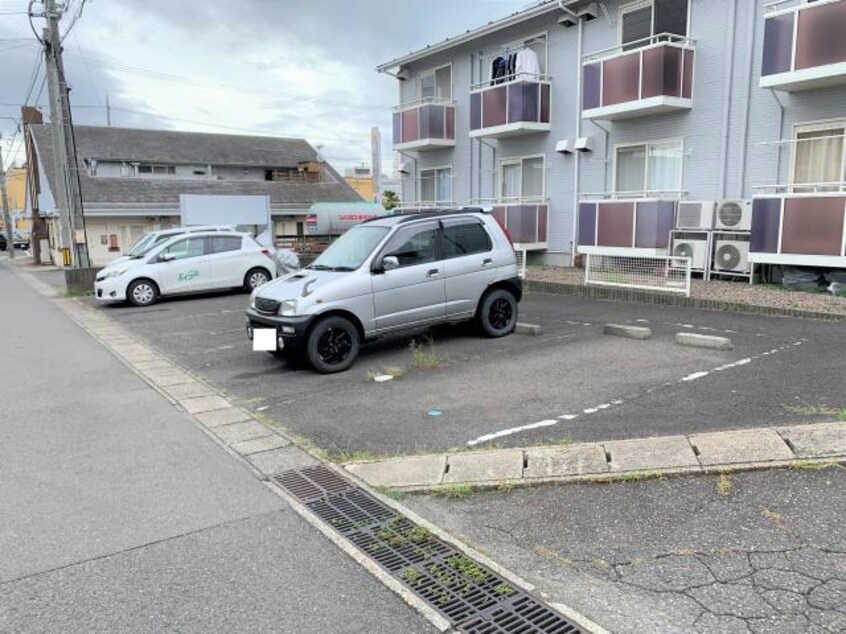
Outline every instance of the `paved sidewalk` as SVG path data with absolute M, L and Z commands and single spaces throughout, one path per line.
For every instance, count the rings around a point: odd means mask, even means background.
M 0 334 L 0 400 L 4 407 L 0 428 L 0 631 L 19 632 L 256 631 L 292 632 L 435 631 L 421 617 L 314 530 L 258 479 L 246 462 L 239 463 L 187 417 L 61 313 L 51 301 L 41 297 L 0 262 Z
M 373 486 L 405 490 L 424 490 L 436 487 L 462 484 L 488 486 L 500 484 L 530 484 L 614 478 L 626 479 L 647 474 L 689 474 L 758 468 L 792 466 L 796 463 L 846 461 L 846 421 L 796 426 L 754 429 L 591 443 L 410 456 L 346 464 L 345 468 Z

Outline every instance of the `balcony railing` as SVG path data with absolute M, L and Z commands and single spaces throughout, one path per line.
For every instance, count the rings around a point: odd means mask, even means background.
M 472 86 L 470 96 L 470 137 L 495 138 L 550 130 L 550 100 L 551 78 L 546 75 L 527 75 L 509 76 L 501 83 L 486 82 Z
M 760 87 L 790 91 L 799 91 L 846 83 L 846 5 L 846 0 L 821 0 L 811 3 L 800 3 L 796 0 L 788 2 L 776 2 L 766 6 L 763 53 Z
M 472 201 L 473 204 L 491 208 L 491 212 L 502 227 L 506 229 L 512 241 L 516 248 L 528 250 L 541 250 L 547 248 L 548 240 L 548 204 L 541 196 L 532 198 L 480 199 Z
M 793 185 L 776 185 L 756 188 L 756 194 L 753 200 L 750 250 L 749 261 L 755 263 L 842 268 L 846 268 L 846 182 Z M 795 193 L 798 187 L 804 188 L 801 193 Z
M 580 200 L 578 214 L 578 253 L 593 253 L 611 255 L 666 254 L 670 244 L 670 234 L 673 229 L 678 200 L 669 198 L 646 198 L 628 199 L 616 198 L 616 193 L 599 200 L 589 197 Z
M 583 63 L 583 118 L 614 120 L 689 109 L 692 105 L 694 54 L 694 41 L 686 37 L 665 33 L 585 56 Z
M 393 150 L 413 150 L 422 151 L 455 146 L 455 102 L 451 100 L 425 99 L 395 107 L 393 115 Z

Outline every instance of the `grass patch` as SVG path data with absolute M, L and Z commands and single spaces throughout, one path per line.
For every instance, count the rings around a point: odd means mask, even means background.
M 415 569 L 411 567 L 407 567 L 403 572 L 401 576 L 404 580 L 408 581 L 412 585 L 416 583 L 421 577 L 421 573 Z
M 840 422 L 846 422 L 846 409 L 842 409 L 840 412 L 838 417 Z
M 513 588 L 509 584 L 505 583 L 501 583 L 495 587 L 494 590 L 498 596 L 504 596 L 512 592 Z
M 64 289 L 63 296 L 67 298 L 73 298 L 86 297 L 94 294 L 89 290 L 80 290 Z
M 730 477 L 726 474 L 720 474 L 716 487 L 716 491 L 718 495 L 725 497 L 729 496 L 732 492 L 734 488 L 734 485 Z
M 624 482 L 630 483 L 633 482 L 638 482 L 651 479 L 655 479 L 661 477 L 660 473 L 653 471 L 634 471 L 622 474 L 616 477 L 611 478 L 611 481 Z
M 487 573 L 473 561 L 467 557 L 462 555 L 452 555 L 445 560 L 445 563 L 451 568 L 459 573 L 463 576 L 479 584 L 485 583 L 487 577 Z
M 380 459 L 381 457 L 383 457 L 366 450 L 358 450 L 342 449 L 344 450 L 330 451 L 325 452 L 327 459 L 333 462 L 345 463 L 350 462 L 362 462 Z
M 510 482 L 502 482 L 498 485 L 497 490 L 501 492 L 508 492 L 512 491 L 515 487 L 514 483 Z
M 379 492 L 391 499 L 397 501 L 401 501 L 406 498 L 406 493 L 402 491 L 393 489 L 386 489 L 378 488 Z
M 433 369 L 438 368 L 441 364 L 441 359 L 432 339 L 427 337 L 422 343 L 412 339 L 408 346 L 411 357 L 411 364 L 414 368 L 421 369 Z
M 440 487 L 432 491 L 433 494 L 440 497 L 444 497 L 450 499 L 461 499 L 473 493 L 474 487 L 468 484 L 458 484 L 453 486 Z
M 802 470 L 807 470 L 811 471 L 816 470 L 821 470 L 837 468 L 844 468 L 842 464 L 834 460 L 818 462 L 803 460 L 794 462 L 790 466 L 791 469 Z
M 845 410 L 824 405 L 812 405 L 805 403 L 798 405 L 781 405 L 787 412 L 798 415 L 807 416 L 842 416 Z

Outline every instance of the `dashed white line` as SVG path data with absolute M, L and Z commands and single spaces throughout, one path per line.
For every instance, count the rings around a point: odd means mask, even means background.
M 559 422 L 556 420 L 545 420 L 530 424 L 504 430 L 481 436 L 466 443 L 469 446 L 473 446 L 478 444 L 523 431 L 531 430 L 554 425 Z
M 696 372 L 686 376 L 681 379 L 682 382 L 687 382 L 702 378 L 709 375 L 711 373 L 708 371 L 699 371 L 701 372 Z

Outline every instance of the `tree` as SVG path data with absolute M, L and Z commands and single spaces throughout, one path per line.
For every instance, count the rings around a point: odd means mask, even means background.
M 383 198 L 382 203 L 386 210 L 391 210 L 400 205 L 400 199 L 394 191 L 390 190 L 386 190 L 383 194 Z

